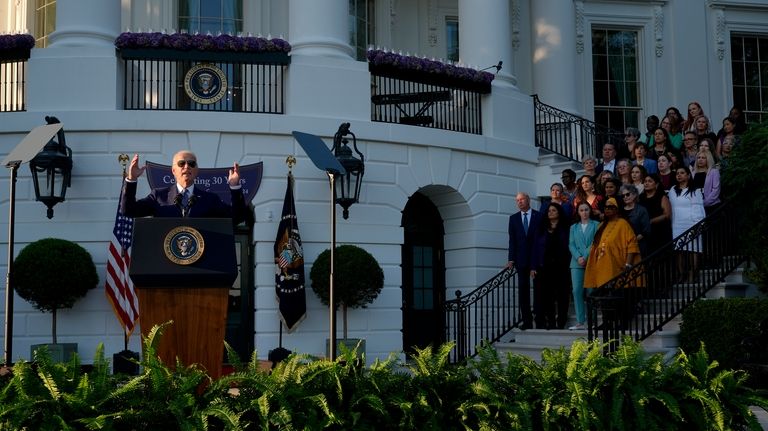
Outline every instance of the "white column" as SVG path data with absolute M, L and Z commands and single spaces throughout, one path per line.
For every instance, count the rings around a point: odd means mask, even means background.
M 494 80 L 494 86 L 516 87 L 517 79 L 514 74 L 511 40 L 509 0 L 484 0 L 480 6 L 476 0 L 459 0 L 459 43 L 460 61 L 465 64 L 480 69 L 497 64 L 500 60 L 503 62 L 502 69 Z M 489 72 L 496 72 L 494 68 Z
M 119 0 L 56 0 L 56 29 L 49 37 L 52 46 L 62 47 L 67 46 L 112 46 L 120 31 L 120 15 L 121 9 Z
M 348 0 L 289 0 L 289 41 L 292 47 L 292 56 L 319 56 L 352 59 L 353 50 L 348 42 L 349 34 L 349 25 L 348 21 L 349 9 Z
M 532 2 L 531 23 L 534 41 L 533 64 L 533 85 L 534 91 L 544 103 L 575 114 L 580 114 L 577 110 L 577 84 L 582 77 L 577 66 L 576 40 L 576 11 L 573 1 L 567 0 L 537 0 Z
M 56 6 L 56 30 L 49 36 L 51 43 L 46 49 L 33 49 L 28 68 L 27 90 L 29 111 L 59 112 L 66 111 L 94 111 L 115 110 L 119 104 L 118 76 L 119 71 L 114 42 L 120 31 L 120 0 L 58 0 Z

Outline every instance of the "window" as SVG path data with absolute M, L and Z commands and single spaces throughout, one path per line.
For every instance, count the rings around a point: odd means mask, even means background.
M 242 0 L 180 0 L 179 5 L 179 28 L 192 33 L 198 32 L 205 35 L 209 32 L 213 35 L 218 35 L 219 33 L 235 35 L 243 30 L 243 9 Z
M 179 28 L 190 33 L 210 34 L 215 36 L 219 34 L 230 34 L 235 35 L 242 32 L 243 22 L 243 9 L 242 0 L 179 0 Z M 217 63 L 218 67 L 222 69 L 226 75 L 229 85 L 226 96 L 223 100 L 224 110 L 239 111 L 242 105 L 242 88 L 236 84 L 242 82 L 242 69 L 232 64 Z M 186 104 L 194 105 L 185 93 L 180 92 L 178 104 L 182 106 Z M 196 105 L 196 110 L 216 110 L 215 105 Z M 179 70 L 179 81 L 183 82 L 183 75 L 188 69 Z
M 593 89 L 595 122 L 599 125 L 622 131 L 627 127 L 638 127 L 639 100 L 638 51 L 638 35 L 636 31 L 628 30 L 592 28 Z
M 374 44 L 374 0 L 349 0 L 349 42 L 355 52 L 355 59 L 362 61 L 366 60 L 366 53 L 368 46 Z
M 446 51 L 447 49 L 446 57 L 449 61 L 458 62 L 459 60 L 459 26 L 458 17 L 446 17 Z
M 732 35 L 731 40 L 733 92 L 734 105 L 743 108 L 747 123 L 760 122 L 768 113 L 768 35 Z
M 43 48 L 48 46 L 48 36 L 55 30 L 56 12 L 56 0 L 36 0 L 35 15 L 35 28 L 34 35 L 36 42 L 36 47 Z

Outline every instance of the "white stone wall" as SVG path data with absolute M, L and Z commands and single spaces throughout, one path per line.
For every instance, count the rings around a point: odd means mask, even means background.
M 122 350 L 122 333 L 104 295 L 103 283 L 107 249 L 121 184 L 117 155 L 139 153 L 142 159 L 165 164 L 178 149 L 191 148 L 204 166 L 229 166 L 234 160 L 242 164 L 264 162 L 264 177 L 254 202 L 257 223 L 253 235 L 255 262 L 256 347 L 262 357 L 277 346 L 278 323 L 274 289 L 273 244 L 285 189 L 286 155 L 297 155 L 295 192 L 300 230 L 307 255 L 307 274 L 316 255 L 329 246 L 329 192 L 326 174 L 316 169 L 289 133 L 294 129 L 319 135 L 328 145 L 341 120 L 290 116 L 180 112 L 113 111 L 109 112 L 54 112 L 64 124 L 68 143 L 74 154 L 73 182 L 66 201 L 56 206 L 53 220 L 46 219 L 43 205 L 35 201 L 28 169 L 24 165 L 19 173 L 16 210 L 16 253 L 33 240 L 53 236 L 77 241 L 92 254 L 101 278 L 99 285 L 71 309 L 59 313 L 59 337 L 62 342 L 78 342 L 86 362 L 99 342 L 105 342 L 107 354 Z M 457 288 L 467 292 L 497 273 L 505 261 L 507 216 L 515 209 L 514 194 L 521 189 L 531 191 L 536 151 L 531 146 L 477 136 L 380 123 L 353 121 L 351 127 L 367 160 L 361 202 L 351 207 L 349 220 L 343 220 L 338 208 L 337 243 L 354 243 L 373 253 L 385 272 L 385 288 L 369 308 L 349 311 L 350 335 L 366 338 L 370 360 L 402 350 L 401 282 L 400 257 L 402 240 L 401 213 L 410 195 L 419 190 L 432 198 L 445 222 L 446 276 L 449 298 Z M 328 311 L 308 288 L 308 317 L 293 334 L 284 334 L 284 347 L 321 356 L 328 329 Z M 28 358 L 30 345 L 49 340 L 50 318 L 17 297 L 15 319 L 14 356 Z M 0 146 L 4 155 L 20 141 L 24 131 L 42 123 L 45 112 L 4 114 L 0 135 Z M 0 203 L 0 229 L 7 231 L 8 198 Z M 0 271 L 5 271 L 7 235 L 0 237 Z M 0 171 L 0 184 L 8 184 L 8 171 Z M 146 181 L 140 181 L 139 195 L 149 191 Z M 138 336 L 132 337 L 131 348 L 139 350 Z

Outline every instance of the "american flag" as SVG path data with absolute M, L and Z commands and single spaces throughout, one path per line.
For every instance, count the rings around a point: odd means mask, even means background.
M 107 297 L 111 303 L 114 311 L 124 329 L 127 336 L 132 333 L 138 318 L 138 301 L 133 284 L 129 277 L 128 272 L 130 264 L 130 250 L 132 239 L 133 219 L 122 215 L 118 206 L 113 233 L 108 250 L 107 268 L 105 290 Z

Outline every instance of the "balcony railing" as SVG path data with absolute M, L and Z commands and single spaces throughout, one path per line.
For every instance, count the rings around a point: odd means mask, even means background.
M 283 114 L 285 110 L 285 75 L 291 57 L 283 53 L 232 53 L 189 51 L 179 51 L 168 49 L 122 49 L 118 51 L 124 61 L 124 110 L 173 110 L 237 112 Z M 211 92 L 221 90 L 222 97 L 202 98 L 189 87 L 198 85 L 198 90 Z M 216 82 L 222 82 L 221 88 L 206 88 L 211 78 Z M 207 68 L 198 75 L 193 75 L 200 67 Z
M 26 73 L 27 59 L 30 55 L 27 49 L 25 58 L 15 58 L 19 56 L 0 56 L 0 112 L 5 112 L 26 111 Z
M 669 243 L 663 248 L 655 252 L 630 269 L 622 273 L 587 297 L 587 319 L 589 339 L 601 338 L 609 350 L 615 349 L 625 335 L 639 342 L 660 329 L 695 301 L 704 296 L 706 292 L 720 282 L 746 259 L 739 246 L 740 239 L 738 223 L 734 223 L 738 216 L 733 206 L 725 205 Z
M 607 142 L 612 142 L 617 149 L 623 145 L 623 132 L 614 130 L 597 124 L 587 119 L 572 114 L 541 102 L 537 95 L 533 95 L 534 103 L 535 129 L 535 145 L 580 163 L 587 154 L 599 158 L 602 153 L 602 145 Z
M 470 86 L 458 84 L 453 85 L 449 79 L 406 71 L 401 71 L 388 67 L 379 67 L 368 64 L 371 75 L 371 103 L 372 121 L 403 124 L 476 134 L 482 134 L 482 111 L 481 107 L 482 95 L 490 92 L 490 84 Z
M 518 315 L 516 281 L 516 269 L 505 269 L 473 291 L 466 295 L 462 296 L 460 291 L 456 291 L 456 299 L 446 301 L 444 306 L 446 319 L 446 341 L 453 341 L 457 344 L 450 356 L 451 362 L 458 362 L 477 354 L 477 348 L 484 342 L 492 343 L 497 341 L 523 320 Z

